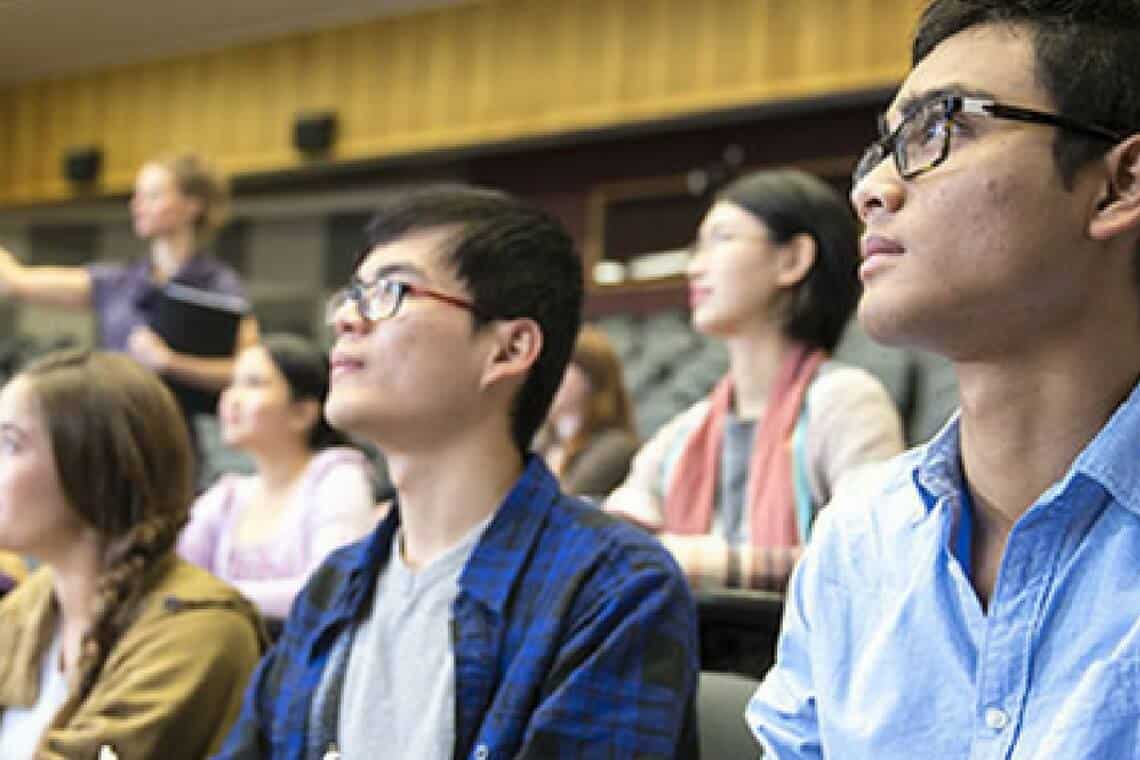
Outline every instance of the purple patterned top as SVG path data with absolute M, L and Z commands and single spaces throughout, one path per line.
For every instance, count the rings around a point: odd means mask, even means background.
M 135 327 L 146 324 L 149 313 L 154 307 L 154 294 L 159 286 L 150 278 L 150 256 L 143 256 L 129 263 L 114 262 L 96 263 L 86 267 L 92 282 L 91 303 L 97 320 L 100 348 L 125 352 L 129 335 Z M 245 299 L 245 291 L 239 275 L 228 265 L 207 253 L 199 252 L 186 262 L 170 280 L 187 286 Z
M 178 554 L 235 586 L 267 616 L 283 618 L 313 569 L 334 549 L 357 540 L 372 530 L 379 515 L 373 503 L 373 466 L 360 451 L 347 447 L 333 447 L 315 454 L 295 487 L 289 503 L 283 506 L 276 532 L 254 543 L 239 543 L 236 530 L 256 484 L 256 476 L 226 475 L 197 499 L 178 543 Z

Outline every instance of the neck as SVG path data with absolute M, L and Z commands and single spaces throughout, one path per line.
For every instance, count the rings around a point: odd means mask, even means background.
M 152 272 L 154 279 L 158 282 L 166 282 L 178 272 L 181 268 L 195 253 L 195 243 L 193 231 L 189 228 L 177 230 L 165 236 L 155 239 L 151 245 L 151 254 Z
M 484 435 L 439 443 L 427 451 L 405 452 L 389 449 L 385 450 L 390 476 L 399 496 L 404 557 L 409 566 L 416 569 L 426 566 L 459 542 L 477 525 L 495 512 L 522 473 L 522 458 L 508 435 Z
M 315 454 L 301 441 L 287 441 L 272 449 L 255 451 L 250 452 L 255 462 L 258 481 L 265 492 L 278 493 L 289 489 L 309 464 Z
M 734 386 L 736 414 L 743 419 L 757 419 L 764 413 L 768 399 L 770 389 L 779 368 L 780 362 L 788 341 L 777 329 L 765 327 L 726 340 L 730 359 L 730 370 Z
M 92 530 L 67 547 L 66 551 L 50 558 L 45 557 L 44 561 L 51 565 L 53 572 L 55 596 L 60 609 L 60 629 L 63 640 L 62 652 L 65 669 L 69 670 L 78 662 L 83 637 L 93 626 L 99 579 L 102 569 L 103 543 Z
M 1090 340 L 1078 350 L 1003 359 L 991 362 L 957 364 L 962 409 L 960 433 L 963 468 L 975 505 L 979 528 L 1007 532 L 1049 486 L 1063 477 L 1081 450 L 1086 447 L 1132 390 L 1140 376 L 1140 341 L 1133 334 L 1111 347 L 1105 344 L 1115 338 Z

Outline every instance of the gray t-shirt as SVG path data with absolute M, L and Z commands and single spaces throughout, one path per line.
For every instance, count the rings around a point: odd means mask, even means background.
M 731 411 L 725 419 L 719 476 L 716 493 L 717 508 L 714 512 L 713 534 L 721 536 L 729 545 L 747 545 L 751 542 L 749 512 L 746 508 L 748 478 L 757 420 L 739 418 Z
M 489 520 L 478 525 L 458 544 L 419 572 L 411 570 L 402 559 L 399 534 L 394 538 L 390 558 L 377 580 L 371 615 L 357 626 L 349 654 L 339 711 L 338 744 L 344 760 L 404 760 L 450 760 L 455 739 L 455 687 L 453 647 L 450 638 L 451 606 L 458 593 L 458 578 Z

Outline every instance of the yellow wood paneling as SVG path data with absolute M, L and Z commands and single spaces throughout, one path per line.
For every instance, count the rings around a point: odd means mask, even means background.
M 195 149 L 211 157 L 227 172 L 287 169 L 301 162 L 290 145 L 292 120 L 297 113 L 330 109 L 339 113 L 340 133 L 333 160 L 356 160 L 672 117 L 764 102 L 885 86 L 900 79 L 906 69 L 908 36 L 918 11 L 916 0 L 488 0 L 364 24 L 294 35 L 267 42 L 0 89 L 0 204 L 65 199 L 71 190 L 60 180 L 60 158 L 69 146 L 96 144 L 104 148 L 103 192 L 121 192 L 129 187 L 138 166 L 148 157 L 171 150 Z

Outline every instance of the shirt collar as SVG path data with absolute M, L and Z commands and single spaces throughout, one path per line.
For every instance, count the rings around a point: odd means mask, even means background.
M 182 263 L 181 267 L 170 277 L 171 281 L 194 287 L 204 287 L 208 285 L 216 273 L 218 261 L 210 255 L 200 250 Z
M 961 467 L 960 439 L 959 434 L 960 412 L 956 410 L 943 428 L 926 444 L 919 450 L 919 455 L 911 473 L 915 485 L 921 497 L 921 507 L 914 517 L 917 523 L 930 514 L 939 500 L 947 496 L 956 495 L 964 485 Z
M 1078 456 L 1065 480 L 1065 485 L 1079 473 L 1099 483 L 1120 505 L 1140 516 L 1140 467 L 1137 463 L 1137 443 L 1140 439 L 1140 383 L 1138 383 L 1100 431 Z
M 380 569 L 388 562 L 395 535 L 400 523 L 400 512 L 397 500 L 393 500 L 386 516 L 380 522 L 367 539 L 357 545 L 356 549 L 346 560 L 346 581 L 341 588 L 336 602 L 329 609 L 339 611 L 338 618 L 342 616 L 357 617 L 365 613 L 365 607 L 371 601 Z
M 1140 438 L 1140 383 L 1138 383 L 1094 438 L 1079 454 L 1057 487 L 1057 493 L 1065 492 L 1073 481 L 1080 476 L 1087 477 L 1102 486 L 1114 500 L 1133 513 L 1140 515 L 1140 467 L 1136 462 L 1136 443 Z M 922 448 L 922 453 L 912 472 L 914 483 L 922 498 L 923 505 L 916 522 L 927 516 L 943 496 L 957 493 L 964 485 L 961 467 L 959 430 L 960 412 L 955 413 L 941 431 Z
M 524 470 L 497 510 L 474 549 L 460 577 L 459 585 L 468 594 L 498 613 L 503 609 L 535 536 L 560 493 L 558 483 L 541 458 L 532 454 L 526 458 Z M 390 559 L 391 548 L 400 523 L 398 499 L 355 557 L 349 561 L 348 578 L 341 592 L 340 602 L 334 608 L 359 612 L 372 597 L 379 571 Z
M 524 471 L 503 501 L 471 555 L 458 583 L 462 590 L 497 613 L 502 612 L 536 536 L 554 504 L 561 495 L 558 482 L 540 457 L 530 453 L 525 462 Z

